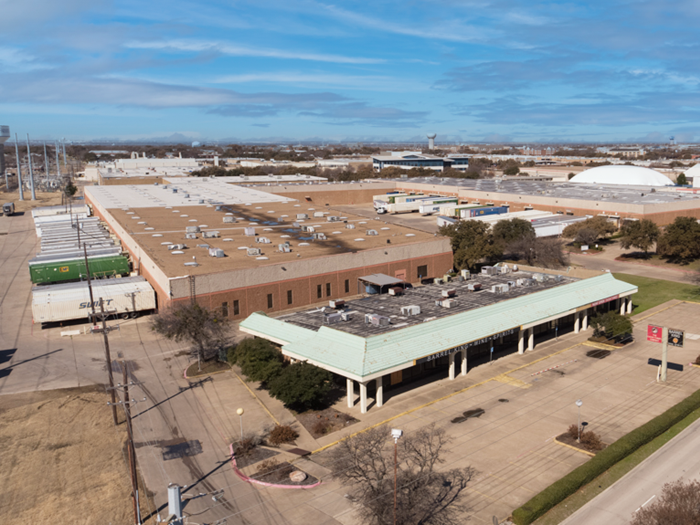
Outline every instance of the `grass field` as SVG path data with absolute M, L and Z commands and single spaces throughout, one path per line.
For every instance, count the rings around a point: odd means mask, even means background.
M 640 292 L 632 296 L 634 307 L 633 313 L 637 314 L 661 304 L 669 300 L 674 299 L 700 302 L 700 286 L 692 284 L 687 284 L 632 275 L 621 273 L 614 273 L 615 278 L 637 286 Z

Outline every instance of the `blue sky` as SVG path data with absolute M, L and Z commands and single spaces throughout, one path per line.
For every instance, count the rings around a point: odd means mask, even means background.
M 501 0 L 370 2 L 278 1 L 181 1 L 26 0 L 11 2 L 0 0 L 0 124 L 10 124 L 12 132 L 30 133 L 32 137 L 82 139 L 114 138 L 124 140 L 166 137 L 178 133 L 192 139 L 269 140 L 422 140 L 427 132 L 438 133 L 438 140 L 535 142 L 550 141 L 666 141 L 671 134 L 679 141 L 700 141 L 700 2 L 696 0 L 550 2 Z

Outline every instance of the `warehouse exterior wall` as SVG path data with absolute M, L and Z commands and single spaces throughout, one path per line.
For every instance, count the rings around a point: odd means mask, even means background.
M 252 284 L 247 284 L 243 279 L 236 288 L 212 290 L 207 282 L 211 279 L 217 280 L 218 273 L 195 277 L 195 292 L 198 303 L 211 309 L 219 309 L 226 303 L 230 318 L 234 320 L 242 319 L 257 311 L 274 312 L 325 302 L 329 300 L 355 296 L 364 291 L 358 289 L 358 278 L 369 274 L 380 273 L 403 278 L 412 283 L 418 282 L 418 267 L 427 266 L 427 276 L 442 276 L 453 267 L 452 251 L 446 253 L 428 254 L 402 260 L 397 260 L 352 268 L 332 270 L 314 274 Z M 190 280 L 184 277 L 172 280 L 175 298 L 173 303 L 190 301 Z M 320 268 L 323 263 L 331 267 L 331 257 L 320 257 L 316 268 Z M 271 295 L 272 307 L 268 301 Z M 263 269 L 271 270 L 270 266 Z
M 318 206 L 333 205 L 348 205 L 372 203 L 374 195 L 397 189 L 395 182 L 381 182 L 379 183 L 358 183 L 298 185 L 281 185 L 261 187 L 255 187 L 259 190 L 294 199 L 303 202 L 312 203 Z

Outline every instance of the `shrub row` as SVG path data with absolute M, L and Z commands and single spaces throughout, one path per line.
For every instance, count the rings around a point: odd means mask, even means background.
M 513 520 L 516 525 L 528 525 L 569 496 L 639 448 L 657 437 L 700 407 L 700 389 L 686 399 L 672 407 L 662 414 L 624 436 L 609 446 L 590 460 L 548 487 L 513 512 Z

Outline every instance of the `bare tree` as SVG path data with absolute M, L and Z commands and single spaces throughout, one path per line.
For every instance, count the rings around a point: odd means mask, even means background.
M 210 310 L 195 303 L 191 304 L 187 303 L 174 306 L 159 313 L 151 322 L 151 329 L 167 338 L 179 342 L 184 341 L 192 344 L 192 354 L 197 356 L 199 369 L 201 372 L 201 361 L 212 357 L 225 348 L 229 340 L 228 336 L 229 320 L 218 312 Z
M 451 440 L 443 429 L 430 425 L 400 439 L 398 454 L 396 524 L 401 525 L 454 525 L 464 523 L 464 515 L 469 509 L 459 498 L 476 472 L 470 467 L 440 471 L 436 470 L 437 466 L 445 462 L 444 455 Z M 340 443 L 332 454 L 338 478 L 352 483 L 357 500 L 362 506 L 360 512 L 365 522 L 380 525 L 394 524 L 394 472 L 393 451 L 389 429 L 384 425 L 357 435 Z
M 563 241 L 557 238 L 549 237 L 539 238 L 521 238 L 509 244 L 506 251 L 519 260 L 524 260 L 529 265 L 538 265 L 545 268 L 556 268 L 564 266 L 568 264 L 568 259 L 566 254 L 563 250 Z
M 689 481 L 677 480 L 677 481 L 665 484 L 663 487 L 661 496 L 652 503 L 635 512 L 629 525 L 696 525 L 700 523 L 700 481 L 695 480 Z

